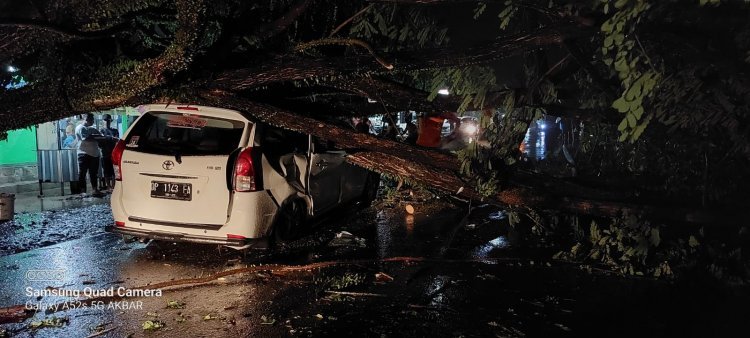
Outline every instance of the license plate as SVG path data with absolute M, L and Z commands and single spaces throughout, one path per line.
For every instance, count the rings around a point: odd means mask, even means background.
M 157 181 L 151 181 L 151 198 L 158 198 L 189 201 L 192 199 L 192 184 L 188 183 L 180 183 Z

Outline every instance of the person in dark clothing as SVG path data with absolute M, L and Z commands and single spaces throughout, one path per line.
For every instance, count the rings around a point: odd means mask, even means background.
M 388 123 L 386 128 L 384 128 L 379 136 L 388 139 L 392 140 L 396 140 L 399 133 L 398 132 L 398 127 L 392 124 L 393 123 Z
M 370 131 L 370 122 L 368 118 L 366 117 L 361 117 L 359 121 L 355 126 L 355 130 L 361 133 L 369 133 Z
M 94 114 L 88 113 L 84 122 L 76 127 L 75 134 L 78 141 L 77 153 L 79 168 L 79 176 L 78 183 L 82 193 L 86 193 L 86 185 L 85 178 L 88 171 L 93 191 L 93 195 L 102 195 L 98 188 L 97 179 L 99 167 L 100 150 L 97 141 L 101 136 L 99 132 L 94 126 Z
M 105 187 L 109 189 L 114 188 L 115 179 L 114 174 L 114 169 L 111 157 L 112 152 L 119 138 L 119 133 L 117 129 L 111 127 L 112 118 L 110 114 L 106 114 L 102 117 L 107 126 L 99 131 L 104 138 L 101 140 L 100 145 L 102 152 L 102 166 L 104 177 Z
M 408 144 L 415 145 L 417 141 L 419 135 L 417 126 L 413 122 L 411 112 L 405 116 L 406 125 L 405 130 L 407 134 L 404 142 Z

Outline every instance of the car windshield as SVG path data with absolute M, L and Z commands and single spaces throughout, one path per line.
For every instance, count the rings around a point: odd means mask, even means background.
M 241 137 L 245 127 L 246 123 L 241 121 L 181 113 L 152 111 L 145 114 L 135 125 L 125 140 L 126 147 L 130 150 L 147 153 L 180 156 L 203 155 L 228 155 L 239 146 Z

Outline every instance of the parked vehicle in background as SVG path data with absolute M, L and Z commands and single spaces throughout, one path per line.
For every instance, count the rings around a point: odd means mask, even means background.
M 477 118 L 472 116 L 461 116 L 460 119 L 460 126 L 458 130 L 459 135 L 467 142 L 465 143 L 470 143 L 476 140 L 479 134 L 480 130 L 479 122 Z
M 284 130 L 254 121 L 238 111 L 200 106 L 154 104 L 140 107 L 142 114 L 117 144 L 112 155 L 117 183 L 112 195 L 111 204 L 115 221 L 114 232 L 159 240 L 213 243 L 238 248 L 267 248 L 268 240 L 283 241 L 290 239 L 312 218 L 325 213 L 347 202 L 359 200 L 369 204 L 375 197 L 379 183 L 378 175 L 345 162 L 346 153 L 314 137 Z

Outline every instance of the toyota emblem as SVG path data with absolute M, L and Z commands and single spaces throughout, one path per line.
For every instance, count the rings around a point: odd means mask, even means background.
M 163 169 L 168 170 L 169 170 L 173 169 L 174 165 L 174 162 L 170 160 L 166 160 L 168 161 L 164 161 L 162 165 Z

